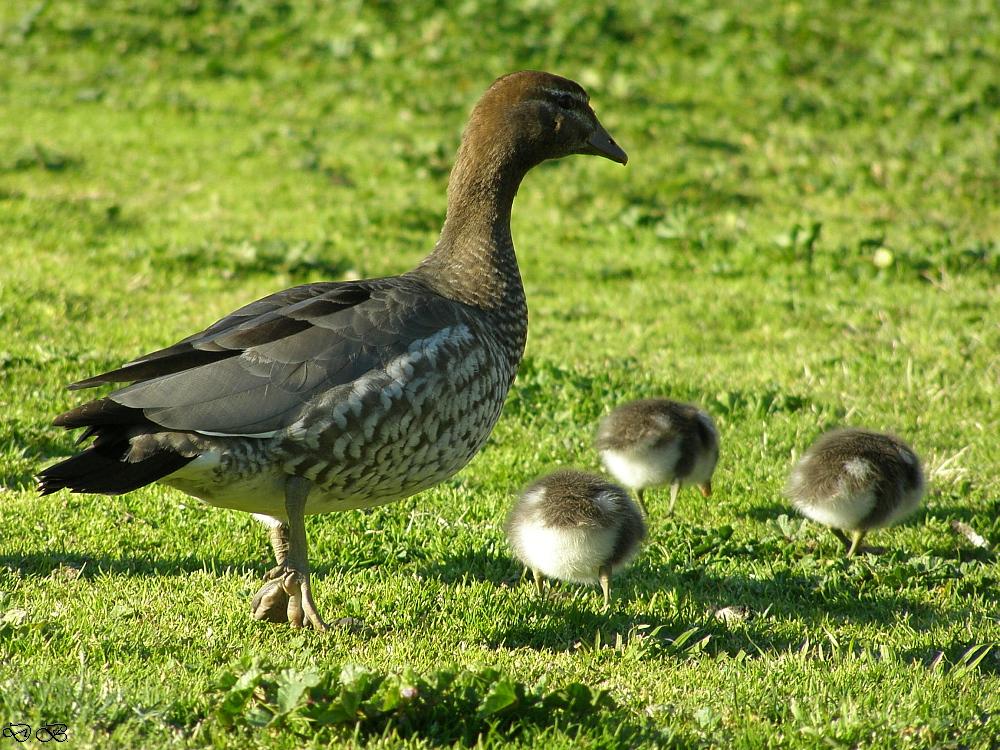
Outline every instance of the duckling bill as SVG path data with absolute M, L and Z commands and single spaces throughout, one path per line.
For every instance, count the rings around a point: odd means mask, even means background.
M 670 484 L 670 512 L 672 513 L 681 486 L 695 484 L 705 497 L 711 496 L 711 481 L 719 456 L 719 441 L 718 432 L 709 414 L 694 405 L 658 398 L 633 401 L 617 407 L 601 421 L 594 444 L 608 472 L 624 485 L 635 490 L 638 501 L 646 511 L 643 495 L 645 489 Z
M 536 481 L 524 489 L 508 516 L 506 524 L 507 537 L 515 556 L 533 573 L 536 585 L 541 590 L 544 577 L 579 583 L 600 583 L 606 607 L 610 601 L 610 578 L 630 564 L 647 532 L 642 513 L 624 489 L 596 475 L 573 470 L 559 470 Z
M 855 555 L 870 529 L 890 526 L 902 520 L 916 510 L 925 490 L 925 481 L 919 458 L 909 446 L 896 436 L 858 428 L 832 430 L 821 436 L 806 452 L 791 471 L 786 491 L 796 510 L 809 519 L 828 526 L 845 545 L 848 557 Z

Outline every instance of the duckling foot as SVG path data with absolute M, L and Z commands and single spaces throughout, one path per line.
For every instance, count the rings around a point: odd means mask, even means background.
M 835 527 L 831 527 L 830 530 L 834 535 L 844 546 L 846 550 L 850 548 L 851 544 L 851 538 L 843 531 Z
M 851 536 L 838 529 L 832 529 L 835 536 L 844 544 L 846 552 L 846 557 L 850 558 L 858 554 L 883 554 L 887 549 L 883 547 L 862 544 L 867 532 L 866 530 L 859 530 L 852 532 Z
M 670 501 L 668 510 L 668 514 L 672 515 L 673 514 L 676 501 L 681 485 L 679 480 L 676 480 L 670 484 Z
M 851 558 L 857 552 L 861 542 L 864 537 L 866 532 L 862 530 L 854 530 L 849 537 L 844 531 L 832 527 L 831 530 L 838 539 L 845 545 L 846 551 L 846 557 Z
M 610 605 L 610 580 L 612 571 L 610 565 L 604 565 L 599 570 L 599 582 L 602 590 L 604 602 L 604 610 L 606 611 Z
M 544 580 L 545 582 L 544 575 L 538 570 L 531 570 L 537 594 L 540 598 L 545 596 Z
M 639 487 L 636 491 L 636 498 L 644 516 L 647 517 L 649 516 L 648 510 L 644 502 L 644 489 Z

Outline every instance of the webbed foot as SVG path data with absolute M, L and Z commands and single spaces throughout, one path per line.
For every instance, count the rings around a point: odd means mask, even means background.
M 251 612 L 254 619 L 280 623 L 286 622 L 297 628 L 308 626 L 317 631 L 327 630 L 327 625 L 319 615 L 312 597 L 309 575 L 287 566 L 276 566 L 265 575 L 265 582 L 253 598 L 251 605 Z

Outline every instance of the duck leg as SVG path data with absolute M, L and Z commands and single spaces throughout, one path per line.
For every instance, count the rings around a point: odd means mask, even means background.
M 306 535 L 304 521 L 306 500 L 311 486 L 309 481 L 300 477 L 290 477 L 286 483 L 286 512 L 288 516 L 289 534 L 289 548 L 285 574 L 282 580 L 284 589 L 289 596 L 288 617 L 290 624 L 294 627 L 302 627 L 308 624 L 314 629 L 320 631 L 326 630 L 326 625 L 318 613 L 311 593 L 310 570 Z
M 310 626 L 317 631 L 326 630 L 326 625 L 318 613 L 311 591 L 310 571 L 304 521 L 306 500 L 310 487 L 309 481 L 300 477 L 289 477 L 285 486 L 287 523 L 279 522 L 271 527 L 270 534 L 278 565 L 266 574 L 267 583 L 259 590 L 252 603 L 252 613 L 255 618 L 281 622 L 287 621 L 294 627 Z
M 644 497 L 644 488 L 636 488 L 636 498 L 639 505 L 644 515 L 648 517 L 648 511 L 644 502 L 643 495 Z
M 610 591 L 611 565 L 602 565 L 599 570 L 599 581 L 603 593 L 605 610 L 607 609 L 610 603 Z
M 287 524 L 277 519 L 262 516 L 258 519 L 268 524 L 270 541 L 274 552 L 277 565 L 264 575 L 265 583 L 258 591 L 251 602 L 251 614 L 255 619 L 273 622 L 287 622 L 289 597 L 279 579 L 283 576 L 287 563 L 289 543 L 289 528 Z

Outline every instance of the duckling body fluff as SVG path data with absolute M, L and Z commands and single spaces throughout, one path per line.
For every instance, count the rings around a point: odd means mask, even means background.
M 635 490 L 641 504 L 644 489 L 671 484 L 670 510 L 672 511 L 681 486 L 695 483 L 706 497 L 711 495 L 711 481 L 719 456 L 718 432 L 710 416 L 696 406 L 665 399 L 644 399 L 627 403 L 615 409 L 603 419 L 598 429 L 595 445 L 607 470 L 624 485 Z
M 508 539 L 515 556 L 535 574 L 536 584 L 544 577 L 579 583 L 601 583 L 607 604 L 610 594 L 609 578 L 630 565 L 647 531 L 641 512 L 624 489 L 595 475 L 573 470 L 559 470 L 534 482 L 523 491 L 508 516 L 506 527 Z
M 821 436 L 807 451 L 791 471 L 786 491 L 796 510 L 809 519 L 830 527 L 841 540 L 847 542 L 844 532 L 852 533 L 848 555 L 854 554 L 868 530 L 895 524 L 916 510 L 925 491 L 925 482 L 919 458 L 911 448 L 897 437 L 864 429 L 850 428 L 830 431 Z

